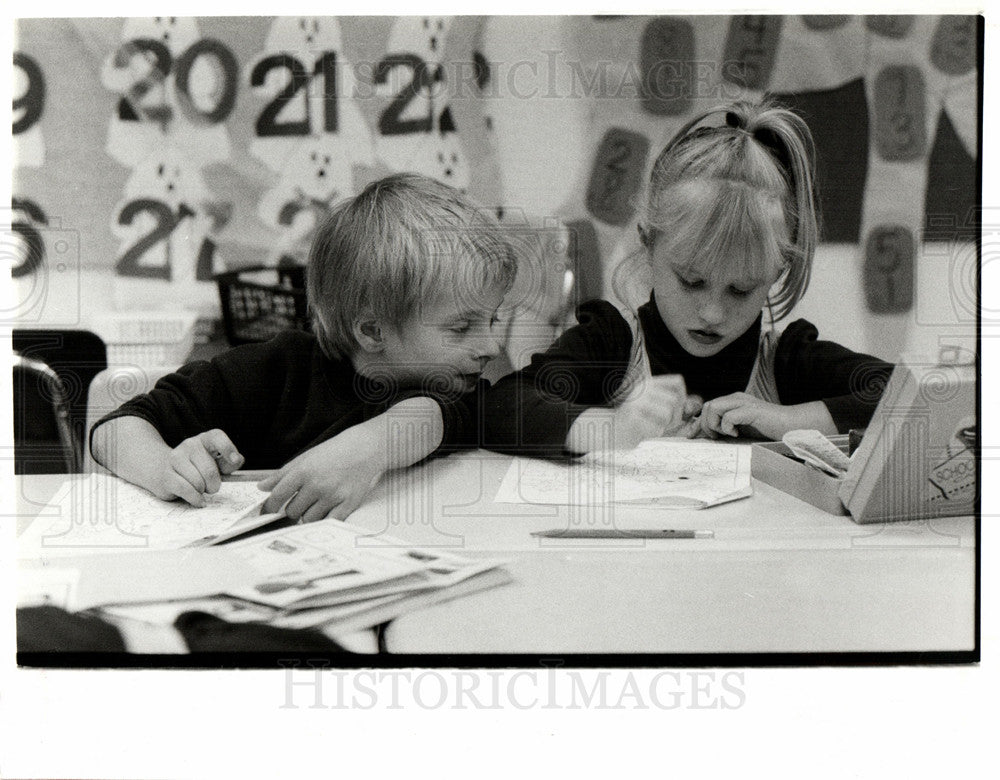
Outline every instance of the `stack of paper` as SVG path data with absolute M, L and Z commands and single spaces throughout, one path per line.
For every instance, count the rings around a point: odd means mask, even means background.
M 376 625 L 413 609 L 504 583 L 510 579 L 497 559 L 470 559 L 439 550 L 412 547 L 393 537 L 378 535 L 336 520 L 324 521 L 278 529 L 229 544 L 225 547 L 254 573 L 248 581 L 212 599 L 105 606 L 105 610 L 115 615 L 155 623 L 169 623 L 185 610 L 206 611 L 232 621 L 258 621 L 289 628 L 320 626 L 345 632 Z
M 89 588 L 82 596 L 83 608 L 100 607 L 111 615 L 166 625 L 188 610 L 205 611 L 231 621 L 259 621 L 283 627 L 321 626 L 347 632 L 381 623 L 409 610 L 510 581 L 497 559 L 470 559 L 439 550 L 421 548 L 332 519 L 294 526 L 282 514 L 260 515 L 266 495 L 249 482 L 225 482 L 204 508 L 195 508 L 181 501 L 166 502 L 113 476 L 93 475 L 65 483 L 45 511 L 19 536 L 18 545 L 25 580 L 22 602 L 71 604 L 76 599 L 65 597 L 69 580 L 56 574 L 64 569 L 75 583 L 81 570 L 91 572 L 97 562 L 115 583 L 115 588 Z M 197 548 L 229 541 L 281 519 L 286 525 L 211 548 L 217 555 Z M 169 587 L 169 582 L 179 575 L 188 584 L 198 580 L 192 587 Z M 213 571 L 197 570 L 201 557 Z M 198 577 L 178 574 L 193 566 Z M 153 598 L 148 583 L 160 582 Z

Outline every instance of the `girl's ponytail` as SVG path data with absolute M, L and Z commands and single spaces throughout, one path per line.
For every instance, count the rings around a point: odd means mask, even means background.
M 787 183 L 786 216 L 792 245 L 786 259 L 787 269 L 779 292 L 769 301 L 775 310 L 775 318 L 779 319 L 788 314 L 804 294 L 809 282 L 813 257 L 818 240 L 819 222 L 816 200 L 815 165 L 816 153 L 811 134 L 805 121 L 792 111 L 768 102 L 758 104 L 741 102 L 733 105 L 726 112 L 726 124 L 749 134 L 751 138 L 769 152 L 782 170 Z

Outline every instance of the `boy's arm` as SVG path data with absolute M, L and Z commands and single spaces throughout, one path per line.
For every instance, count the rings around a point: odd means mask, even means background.
M 120 416 L 98 424 L 91 433 L 91 449 L 96 461 L 118 476 L 149 491 L 163 500 L 180 498 L 195 506 L 204 506 L 204 494 L 218 492 L 222 474 L 232 473 L 243 464 L 243 458 L 222 430 L 210 430 L 189 438 L 173 449 L 167 445 L 156 428 L 146 420 L 136 416 Z
M 443 440 L 445 430 L 441 406 L 430 397 L 414 397 L 399 402 L 382 414 L 356 425 L 305 451 L 259 484 L 260 489 L 272 492 L 264 506 L 264 512 L 275 512 L 288 502 L 284 512 L 291 518 L 309 522 L 331 516 L 343 520 L 357 508 L 385 472 L 418 463 L 435 451 Z

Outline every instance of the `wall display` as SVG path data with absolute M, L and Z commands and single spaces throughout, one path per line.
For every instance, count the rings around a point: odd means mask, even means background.
M 912 306 L 913 288 L 913 269 L 916 250 L 913 236 L 904 225 L 881 225 L 872 230 L 866 241 L 864 276 L 867 306 L 871 312 L 878 314 L 896 313 L 907 310 Z
M 523 214 L 528 224 L 570 226 L 574 280 L 591 294 L 609 295 L 610 265 L 636 245 L 635 223 L 652 160 L 672 134 L 695 113 L 726 100 L 772 93 L 803 114 L 816 138 L 824 241 L 854 244 L 870 311 L 880 316 L 911 307 L 920 246 L 944 225 L 967 226 L 974 206 L 978 151 L 978 20 L 972 16 L 736 16 L 466 17 L 168 17 L 17 20 L 13 62 L 14 197 L 11 225 L 20 250 L 11 270 L 17 284 L 30 286 L 71 234 L 80 266 L 113 278 L 117 307 L 179 304 L 218 314 L 212 274 L 249 265 L 303 260 L 316 225 L 332 204 L 391 171 L 420 171 L 468 192 L 501 215 Z
M 258 201 L 257 216 L 278 235 L 268 258 L 303 259 L 318 221 L 334 202 L 354 192 L 354 165 L 372 165 L 374 161 L 371 133 L 354 98 L 357 88 L 354 67 L 344 54 L 341 25 L 336 18 L 277 17 L 270 24 L 261 54 L 254 59 L 247 78 L 251 100 L 256 110 L 249 153 L 266 165 L 272 175 L 269 187 Z

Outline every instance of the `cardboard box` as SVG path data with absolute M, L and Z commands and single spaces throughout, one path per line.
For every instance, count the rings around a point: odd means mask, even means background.
M 839 490 L 839 496 L 857 523 L 869 523 L 970 515 L 976 511 L 978 467 L 978 429 L 976 415 L 977 380 L 975 367 L 970 365 L 920 366 L 898 365 L 894 371 Z
M 976 408 L 977 377 L 973 366 L 922 366 L 897 365 L 845 476 L 838 479 L 791 457 L 790 449 L 780 441 L 752 445 L 752 476 L 831 514 L 848 514 L 860 524 L 970 515 L 976 510 L 978 463 Z M 847 436 L 829 437 L 846 454 Z
M 838 495 L 842 480 L 834 477 L 793 457 L 789 448 L 781 442 L 753 443 L 751 451 L 751 472 L 753 477 L 831 514 L 847 515 L 848 511 Z M 829 437 L 842 451 L 847 452 L 847 436 Z

